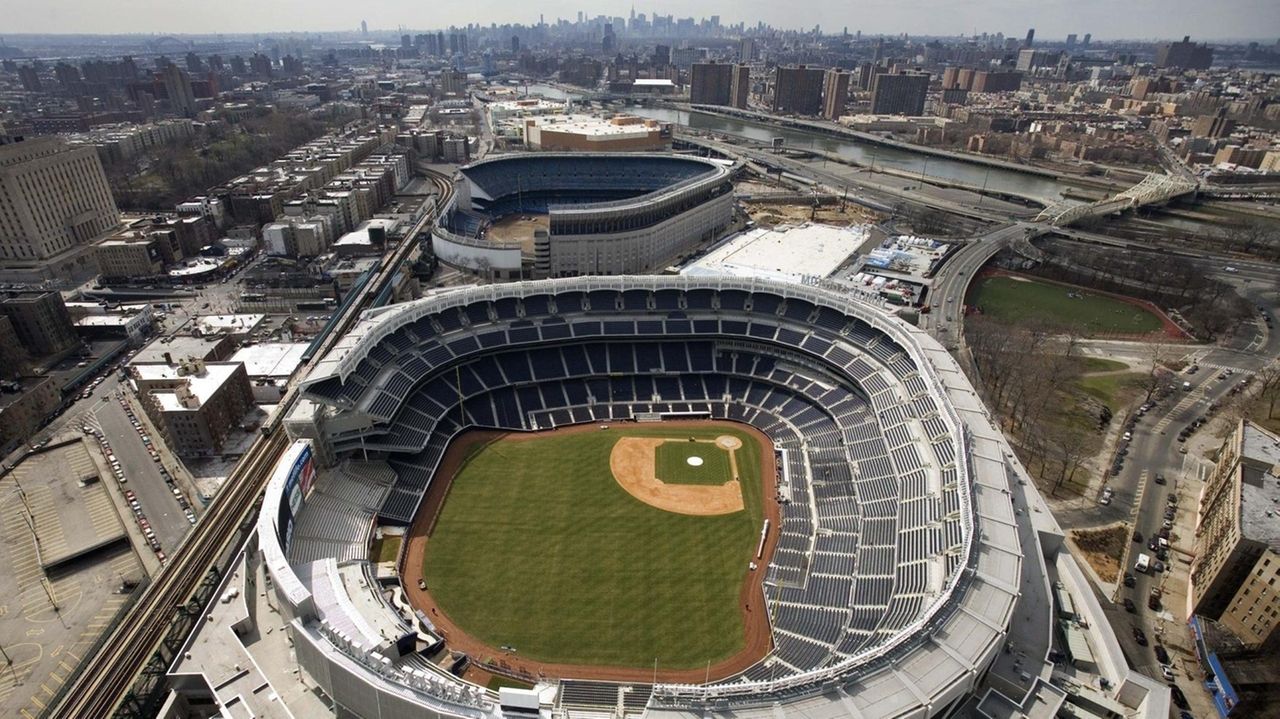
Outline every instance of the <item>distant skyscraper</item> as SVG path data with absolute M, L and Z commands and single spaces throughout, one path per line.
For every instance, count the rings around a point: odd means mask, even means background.
M 930 76 L 926 73 L 910 73 L 908 74 L 882 74 L 875 76 L 872 85 L 871 113 L 876 114 L 886 114 L 916 116 L 923 115 L 925 101 L 927 94 Z
M 23 89 L 29 92 L 38 92 L 42 90 L 42 84 L 38 72 L 34 66 L 30 65 L 24 65 L 19 68 L 19 76 Z
M 175 65 L 171 63 L 164 67 L 162 78 L 165 90 L 169 100 L 170 107 L 174 113 L 184 117 L 192 117 L 195 113 L 195 99 L 188 74 Z
M 1091 40 L 1091 33 L 1085 33 L 1081 44 L 1085 47 L 1089 47 Z
M 518 54 L 520 51 L 520 40 L 519 36 L 515 36 L 513 35 L 510 42 L 511 44 L 511 52 L 514 54 Z
M 824 76 L 823 70 L 800 65 L 795 67 L 784 67 L 780 66 L 776 69 L 773 108 L 774 112 L 787 112 L 802 115 L 818 115 L 822 108 L 822 91 Z
M 1027 33 L 1024 41 L 1023 48 L 1029 48 L 1033 46 L 1035 32 L 1035 28 L 1030 28 Z
M 368 28 L 366 20 L 361 20 L 361 31 L 362 35 L 368 35 Z
M 1155 61 L 1156 67 L 1176 67 L 1184 69 L 1208 69 L 1213 63 L 1213 50 L 1206 44 L 1198 44 L 1190 42 L 1190 36 L 1185 36 L 1181 42 L 1165 43 L 1158 46 Z
M 1077 34 L 1072 33 L 1067 35 L 1065 45 L 1068 48 L 1073 48 L 1077 43 Z
M 743 63 L 749 63 L 755 59 L 756 53 L 755 38 L 744 38 L 740 40 L 739 49 L 739 61 Z

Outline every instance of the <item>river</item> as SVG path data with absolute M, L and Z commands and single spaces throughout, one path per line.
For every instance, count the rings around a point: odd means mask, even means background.
M 1066 186 L 1046 177 L 898 149 L 859 142 L 808 131 L 776 127 L 753 121 L 698 112 L 660 108 L 635 106 L 627 110 L 634 114 L 695 129 L 737 136 L 768 143 L 776 137 L 783 137 L 787 147 L 820 150 L 833 153 L 861 165 L 873 165 L 878 168 L 890 168 L 918 175 L 953 181 L 976 187 L 986 186 L 990 190 L 1036 197 L 1048 203 L 1060 200 Z

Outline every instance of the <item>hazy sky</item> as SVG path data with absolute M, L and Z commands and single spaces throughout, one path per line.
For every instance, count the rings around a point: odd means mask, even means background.
M 1280 36 L 1280 0 L 715 0 L 647 0 L 634 6 L 637 12 L 699 17 L 720 13 L 723 23 L 763 20 L 781 28 L 810 28 L 817 23 L 830 32 L 847 26 L 851 32 L 937 34 L 992 32 L 1020 35 L 1033 25 L 1040 37 L 1060 38 L 1069 33 L 1092 33 L 1095 38 L 1168 38 L 1189 34 L 1202 39 L 1249 38 L 1273 41 Z M 574 18 L 580 9 L 588 14 L 629 15 L 630 1 L 594 2 L 506 0 L 68 0 L 4 1 L 0 34 L 36 32 L 97 33 L 185 33 L 349 30 L 367 20 L 371 29 L 430 28 L 477 23 L 536 22 L 540 11 L 550 23 L 558 17 Z

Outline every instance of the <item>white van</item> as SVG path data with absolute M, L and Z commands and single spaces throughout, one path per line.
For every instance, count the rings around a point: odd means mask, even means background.
M 1139 555 L 1135 565 L 1135 571 L 1141 573 L 1148 573 L 1150 566 L 1150 557 L 1144 553 L 1139 554 Z

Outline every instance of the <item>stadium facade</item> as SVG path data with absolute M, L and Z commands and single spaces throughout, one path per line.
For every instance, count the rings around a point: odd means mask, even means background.
M 457 171 L 454 197 L 431 232 L 434 255 L 447 264 L 504 278 L 637 274 L 662 268 L 706 242 L 716 239 L 729 226 L 733 215 L 731 166 L 719 161 L 666 154 L 614 153 L 532 153 L 497 157 L 476 162 Z M 534 233 L 531 249 L 518 243 L 495 241 L 486 235 L 493 221 L 512 215 L 548 215 L 548 228 Z

